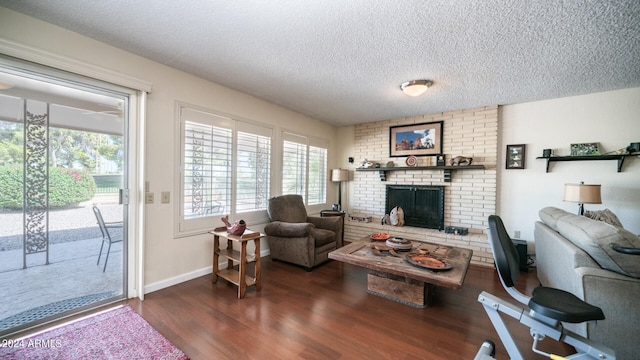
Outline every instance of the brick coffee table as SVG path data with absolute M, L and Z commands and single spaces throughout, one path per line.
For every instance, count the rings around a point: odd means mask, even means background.
M 419 241 L 412 241 L 412 253 L 420 249 L 429 251 L 431 255 L 451 265 L 451 269 L 443 271 L 433 271 L 410 264 L 405 258 L 407 252 L 396 251 L 400 257 L 394 256 L 384 250 L 381 256 L 372 251 L 371 244 L 384 245 L 385 241 L 372 241 L 369 236 L 333 251 L 328 256 L 332 259 L 369 269 L 367 292 L 379 296 L 411 306 L 425 309 L 436 285 L 459 290 L 462 286 L 470 263 L 473 250 Z

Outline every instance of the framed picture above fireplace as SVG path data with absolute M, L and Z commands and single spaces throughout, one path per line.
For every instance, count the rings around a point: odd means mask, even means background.
M 433 122 L 407 125 L 395 126 L 390 127 L 390 142 L 389 151 L 390 157 L 415 156 L 430 156 L 442 154 L 443 122 L 439 122 Z

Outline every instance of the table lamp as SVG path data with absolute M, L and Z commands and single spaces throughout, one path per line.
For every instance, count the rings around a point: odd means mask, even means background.
M 331 180 L 333 182 L 338 182 L 339 184 L 339 202 L 338 200 L 339 209 L 337 210 L 342 210 L 341 203 L 341 185 L 343 181 L 348 181 L 349 177 L 348 170 L 344 169 L 332 169 L 332 173 Z
M 578 215 L 584 215 L 584 204 L 601 204 L 601 185 L 584 184 L 584 181 L 579 184 L 564 184 L 564 194 L 563 201 L 579 203 Z

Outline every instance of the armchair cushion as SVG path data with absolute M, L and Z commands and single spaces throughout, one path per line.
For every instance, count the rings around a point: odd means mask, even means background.
M 322 229 L 315 228 L 313 232 L 313 236 L 315 239 L 315 247 L 318 248 L 336 241 L 336 233 L 333 231 Z
M 274 197 L 269 199 L 268 214 L 271 221 L 280 221 L 290 223 L 300 223 L 307 222 L 307 213 L 301 195 L 285 195 Z
M 275 221 L 265 225 L 265 233 L 268 235 L 282 237 L 306 237 L 312 234 L 314 230 L 314 226 L 309 223 L 288 223 L 279 221 Z

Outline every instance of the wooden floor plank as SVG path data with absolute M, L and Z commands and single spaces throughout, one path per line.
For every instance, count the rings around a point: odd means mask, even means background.
M 244 299 L 237 300 L 237 289 L 223 281 L 211 285 L 210 276 L 204 276 L 172 287 L 147 294 L 143 302 L 133 299 L 126 301 L 165 336 L 193 359 L 361 359 L 472 359 L 485 339 L 491 339 L 497 344 L 496 359 L 509 359 L 477 297 L 482 290 L 509 300 L 499 282 L 494 269 L 471 266 L 462 290 L 437 288 L 427 309 L 418 309 L 384 299 L 367 293 L 367 270 L 332 260 L 310 272 L 298 267 L 264 258 L 262 262 L 262 291 L 249 287 Z M 526 357 L 537 358 L 530 350 L 531 340 L 527 328 L 513 321 L 508 323 Z M 521 291 L 530 292 L 537 284 L 535 272 L 524 273 L 517 286 Z M 570 354 L 571 348 L 548 339 L 541 343 L 541 348 L 563 355 Z

